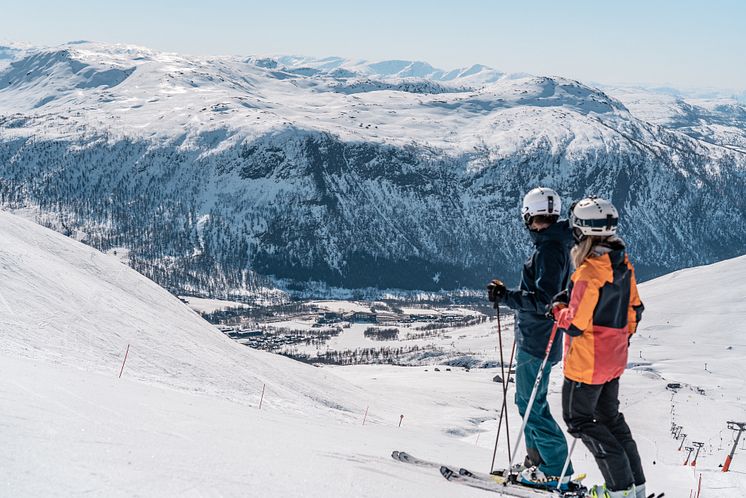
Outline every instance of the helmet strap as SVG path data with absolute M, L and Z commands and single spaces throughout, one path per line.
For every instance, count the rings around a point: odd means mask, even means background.
M 582 233 L 582 230 L 576 227 L 572 230 L 573 237 L 575 241 L 576 245 L 583 241 L 586 237 L 586 235 Z

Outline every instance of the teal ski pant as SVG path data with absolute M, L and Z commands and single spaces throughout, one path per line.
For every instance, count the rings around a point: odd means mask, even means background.
M 547 399 L 549 380 L 552 364 L 546 363 L 541 381 L 538 387 L 536 397 L 524 433 L 525 442 L 528 456 L 532 463 L 548 476 L 559 476 L 568 454 L 568 447 L 564 433 L 552 416 Z M 522 418 L 525 414 L 526 410 L 537 375 L 543 359 L 518 349 L 516 363 L 516 392 L 515 401 Z M 571 462 L 565 475 L 571 476 L 574 472 Z

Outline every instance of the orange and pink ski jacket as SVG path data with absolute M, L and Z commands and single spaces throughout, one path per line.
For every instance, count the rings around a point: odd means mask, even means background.
M 607 245 L 594 247 L 592 254 L 579 266 L 571 277 L 570 290 L 570 301 L 568 307 L 560 311 L 558 317 L 558 328 L 566 330 L 564 362 L 564 376 L 570 380 L 587 384 L 603 384 L 621 376 L 627 364 L 629 337 L 635 333 L 644 308 L 638 293 L 633 267 L 628 258 L 622 240 L 614 239 Z

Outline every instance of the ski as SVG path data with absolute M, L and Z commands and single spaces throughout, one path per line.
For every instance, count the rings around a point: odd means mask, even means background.
M 534 498 L 550 496 L 568 498 L 576 498 L 585 497 L 584 488 L 574 491 L 567 491 L 563 493 L 526 486 L 515 482 L 511 483 L 502 475 L 497 475 L 473 472 L 461 467 L 458 471 L 452 470 L 459 467 L 451 467 L 435 462 L 420 459 L 402 451 L 395 451 L 391 454 L 393 459 L 421 467 L 437 469 L 443 477 L 450 481 L 469 486 L 489 491 L 501 493 L 506 496 L 512 496 Z M 507 474 L 507 471 L 499 470 L 500 474 Z
M 412 464 L 418 466 L 432 468 L 438 470 L 444 464 L 420 459 L 406 452 L 394 451 L 392 454 L 392 458 L 399 461 Z M 495 474 L 472 472 L 462 467 L 459 471 L 474 478 L 490 482 L 501 483 L 505 481 L 504 475 L 508 472 L 504 470 L 497 470 Z
M 532 487 L 509 480 L 507 470 L 499 469 L 493 474 L 474 472 L 462 467 L 450 466 L 435 462 L 421 459 L 403 451 L 392 451 L 392 459 L 424 468 L 437 469 L 443 477 L 450 481 L 469 486 L 510 496 L 533 498 L 552 496 L 558 498 L 584 498 L 588 496 L 588 489 L 581 483 L 587 478 L 586 474 L 578 474 L 571 482 L 573 489 L 562 491 L 550 490 Z M 664 493 L 651 493 L 646 498 L 664 498 Z
M 467 477 L 474 478 L 482 480 L 489 482 L 495 482 L 499 484 L 504 483 L 507 479 L 505 476 L 509 474 L 504 470 L 497 470 L 492 474 L 488 474 L 471 471 L 465 468 L 459 468 L 459 474 Z
M 506 470 L 499 470 L 495 471 L 491 474 L 485 474 L 474 472 L 464 468 L 459 468 L 459 474 L 461 475 L 474 478 L 501 483 L 506 481 L 509 474 Z M 582 473 L 571 479 L 570 482 L 577 487 L 581 487 L 583 482 L 586 478 L 588 474 Z M 524 485 L 519 483 L 517 484 Z
M 408 463 L 422 467 L 428 467 L 438 469 L 444 464 L 420 459 L 406 452 L 394 451 L 392 454 L 392 458 L 401 462 Z M 487 481 L 500 483 L 505 481 L 504 475 L 506 475 L 508 471 L 500 469 L 495 471 L 495 474 L 491 474 L 475 472 L 470 471 L 462 467 L 458 472 L 462 472 L 471 477 Z
M 392 456 L 393 459 L 399 461 L 412 464 L 417 466 L 424 467 L 439 468 L 440 464 L 433 462 L 420 459 L 413 456 L 405 452 L 393 451 Z
M 440 471 L 441 475 L 449 481 L 488 491 L 495 492 L 505 496 L 524 498 L 556 497 L 567 498 L 586 498 L 585 489 L 574 491 L 567 491 L 563 492 L 534 488 L 515 483 L 511 483 L 504 479 L 502 483 L 494 482 L 490 482 L 459 473 L 446 466 L 441 466 Z

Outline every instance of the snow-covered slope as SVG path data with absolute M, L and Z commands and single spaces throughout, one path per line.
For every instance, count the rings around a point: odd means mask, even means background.
M 0 42 L 0 71 L 2 69 L 13 61 L 17 60 L 22 57 L 25 49 L 31 48 L 23 44 Z
M 38 220 L 65 233 L 82 232 L 96 248 L 128 247 L 131 265 L 172 291 L 218 297 L 268 285 L 256 273 L 287 279 L 289 288 L 317 280 L 333 286 L 438 290 L 479 286 L 490 276 L 510 277 L 525 257 L 529 239 L 516 217 L 523 192 L 539 184 L 553 186 L 569 201 L 592 193 L 611 197 L 622 213 L 623 233 L 635 248 L 640 276 L 651 277 L 670 270 L 739 255 L 746 244 L 746 154 L 737 147 L 726 147 L 636 117 L 619 101 L 597 89 L 560 77 L 498 78 L 488 84 L 473 85 L 469 70 L 447 78 L 422 64 L 264 60 L 229 57 L 193 57 L 130 46 L 80 43 L 27 51 L 0 74 L 0 202 L 9 207 L 35 209 Z M 660 222 L 676 206 L 675 222 Z
M 645 360 L 652 362 L 656 370 L 672 382 L 684 382 L 704 388 L 708 393 L 731 400 L 742 397 L 746 390 L 746 375 L 743 370 L 746 359 L 746 257 L 740 257 L 708 266 L 681 270 L 641 285 L 641 292 L 645 298 L 646 312 L 640 330 L 645 339 L 639 342 L 639 348 Z M 729 411 L 716 414 L 721 421 L 727 417 L 741 419 L 746 415 L 746 397 Z
M 683 446 L 691 446 L 693 441 L 704 443 L 697 467 L 688 475 L 682 472 L 681 477 L 692 483 L 702 475 L 703 497 L 746 496 L 746 446 L 740 445 L 734 460 L 739 466 L 725 475 L 720 468 L 733 444 L 734 433 L 727 428 L 727 421 L 746 422 L 746 376 L 742 367 L 746 361 L 746 257 L 740 257 L 707 266 L 687 269 L 672 273 L 641 285 L 640 290 L 646 308 L 637 337 L 633 338 L 629 361 L 638 369 L 660 377 L 663 382 L 683 385 L 680 389 L 644 396 L 634 410 L 644 413 L 659 404 L 669 405 L 670 409 L 662 420 L 643 422 L 649 428 L 655 424 L 662 434 L 663 425 L 677 424 L 682 427 L 680 432 L 686 435 Z M 685 459 L 686 452 L 677 453 L 680 465 Z M 680 493 L 672 496 L 687 496 L 683 488 Z M 667 472 L 659 468 L 654 472 Z M 656 452 L 663 453 L 657 445 Z M 683 444 L 677 440 L 677 448 Z
M 53 232 L 7 214 L 0 214 L 0 399 L 0 496 L 245 496 L 478 497 L 486 494 L 444 481 L 437 473 L 391 461 L 390 450 L 405 449 L 425 457 L 485 471 L 490 463 L 500 399 L 493 369 L 461 370 L 379 366 L 314 368 L 243 348 L 224 338 L 169 294 L 122 265 L 116 257 L 104 255 Z M 728 475 L 718 470 L 731 441 L 723 423 L 746 413 L 741 366 L 746 350 L 743 338 L 746 257 L 711 266 L 682 271 L 640 286 L 647 309 L 622 382 L 621 405 L 638 441 L 651 490 L 665 491 L 667 496 L 686 498 L 703 475 L 701 498 L 744 495 L 744 454 L 739 452 Z M 697 469 L 681 466 L 684 457 L 669 432 L 671 421 L 683 426 L 690 440 L 706 442 Z M 601 478 L 586 450 L 579 445 L 574 458 L 576 467 L 596 483 Z M 559 414 L 561 372 L 555 368 L 550 393 L 553 410 Z M 132 344 L 123 378 L 117 378 L 125 343 Z M 257 384 L 268 384 L 263 409 L 257 407 Z M 481 338 L 474 345 L 497 357 L 494 347 Z M 664 388 L 668 382 L 684 383 L 676 395 Z M 498 452 L 498 466 L 505 460 L 504 437 Z M 518 415 L 511 408 L 511 428 L 519 427 Z M 490 323 L 476 326 L 489 333 Z
M 389 496 L 478 497 L 481 492 L 449 485 L 438 475 L 394 463 L 389 456 L 393 448 L 428 449 L 475 466 L 483 455 L 468 455 L 473 446 L 453 437 L 441 437 L 444 426 L 471 424 L 468 419 L 486 411 L 476 395 L 473 403 L 464 404 L 462 399 L 424 399 L 428 405 L 446 409 L 434 416 L 421 404 L 399 428 L 401 410 L 411 406 L 397 392 L 392 396 L 356 388 L 329 370 L 311 367 L 279 356 L 253 351 L 226 338 L 167 292 L 120 263 L 117 257 L 105 255 L 52 231 L 0 211 L 0 428 L 0 495 L 16 498 L 38 496 L 172 496 L 189 497 L 222 496 L 312 497 L 349 496 L 372 497 Z M 490 372 L 469 376 L 463 372 L 445 382 L 450 391 L 463 391 L 465 385 L 491 389 Z M 430 392 L 443 394 L 444 384 L 439 378 L 420 372 L 419 383 Z M 131 346 L 122 378 L 117 378 L 126 345 Z M 267 384 L 261 411 L 258 407 L 262 384 Z
M 229 339 L 170 294 L 116 259 L 21 218 L 0 211 L 0 307 L 3 317 L 0 323 L 0 355 L 34 360 L 48 366 L 73 367 L 114 377 L 118 375 L 128 344 L 130 349 L 123 377 L 151 384 L 227 398 L 244 404 L 257 405 L 263 388 L 266 383 L 266 405 L 292 411 L 330 414 L 329 406 L 342 419 L 361 409 L 360 393 L 350 385 L 333 382 L 324 372 L 281 357 L 243 347 Z
M 746 151 L 746 104 L 734 98 L 698 98 L 686 97 L 637 88 L 605 88 L 605 91 L 622 102 L 636 117 L 655 124 L 680 131 L 694 138 L 716 144 Z

